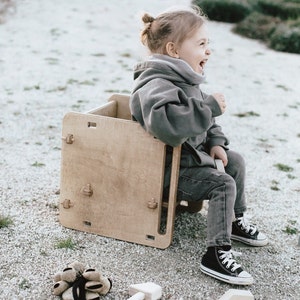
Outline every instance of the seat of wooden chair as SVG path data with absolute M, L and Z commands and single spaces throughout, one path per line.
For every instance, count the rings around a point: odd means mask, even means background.
M 172 168 L 168 204 L 166 208 L 166 218 L 162 218 L 163 212 L 163 187 L 166 151 L 166 145 L 146 132 L 137 122 L 132 121 L 129 109 L 129 96 L 116 94 L 110 97 L 107 103 L 100 107 L 86 113 L 72 112 L 66 114 L 63 120 L 62 137 L 61 181 L 60 202 L 60 221 L 63 226 L 70 228 L 93 233 L 122 240 L 159 248 L 167 248 L 172 240 L 175 216 L 177 184 L 180 160 L 181 146 L 173 148 Z

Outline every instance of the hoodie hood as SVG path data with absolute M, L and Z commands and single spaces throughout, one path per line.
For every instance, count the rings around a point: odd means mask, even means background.
M 150 56 L 148 60 L 137 64 L 134 69 L 134 78 L 136 81 L 135 90 L 144 85 L 150 80 L 159 78 L 164 79 L 180 84 L 198 85 L 204 82 L 206 76 L 196 73 L 190 66 L 190 65 L 183 60 L 171 57 L 167 55 L 157 54 Z

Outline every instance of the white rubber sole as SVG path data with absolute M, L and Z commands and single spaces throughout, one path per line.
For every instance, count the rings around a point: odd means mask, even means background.
M 200 270 L 207 275 L 208 275 L 217 279 L 224 282 L 235 285 L 251 285 L 254 283 L 254 279 L 253 278 L 248 272 L 244 271 L 241 272 L 239 276 L 241 277 L 235 277 L 226 275 L 212 270 L 208 268 L 201 264 L 200 265 Z
M 264 235 L 261 239 L 255 240 L 253 240 L 245 238 L 239 236 L 231 235 L 231 239 L 237 241 L 238 241 L 251 246 L 261 247 L 266 245 L 268 244 L 268 240 Z

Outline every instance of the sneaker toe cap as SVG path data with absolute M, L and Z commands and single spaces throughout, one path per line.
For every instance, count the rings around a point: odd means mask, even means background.
M 239 275 L 238 277 L 245 279 L 252 279 L 252 276 L 247 272 L 243 270 Z
M 239 274 L 238 278 L 239 284 L 244 285 L 252 285 L 254 283 L 254 279 L 253 278 L 248 272 L 244 271 L 243 271 Z
M 264 242 L 268 243 L 268 240 L 266 235 L 260 232 L 259 232 L 257 236 L 257 240 L 260 241 L 266 241 Z

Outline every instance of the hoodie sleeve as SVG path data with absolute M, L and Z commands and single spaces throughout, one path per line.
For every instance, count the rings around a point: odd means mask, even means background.
M 130 101 L 130 107 L 132 115 L 143 127 L 147 131 L 165 143 L 172 146 L 176 146 L 183 143 L 189 138 L 202 134 L 214 125 L 214 116 L 220 115 L 221 111 L 216 100 L 212 96 L 203 101 L 192 97 L 187 97 L 183 91 L 169 81 L 160 78 L 149 81 L 147 84 L 132 93 Z
M 207 132 L 207 136 L 206 145 L 209 150 L 214 146 L 221 146 L 226 150 L 228 150 L 228 147 L 229 141 L 224 135 L 221 128 L 222 127 L 215 123 L 209 128 L 209 129 Z
M 207 136 L 206 145 L 208 149 L 210 149 L 214 146 L 218 146 L 217 145 L 221 146 L 225 149 L 228 149 L 227 145 L 229 144 L 229 140 L 223 134 L 221 126 L 215 123 L 215 119 L 213 125 L 209 128 L 207 132 Z M 202 93 L 204 97 L 204 102 L 208 104 L 211 107 L 209 103 L 211 103 L 212 99 L 214 99 L 215 98 L 211 95 L 208 95 L 202 92 Z M 214 109 L 214 107 L 212 107 L 212 112 Z

